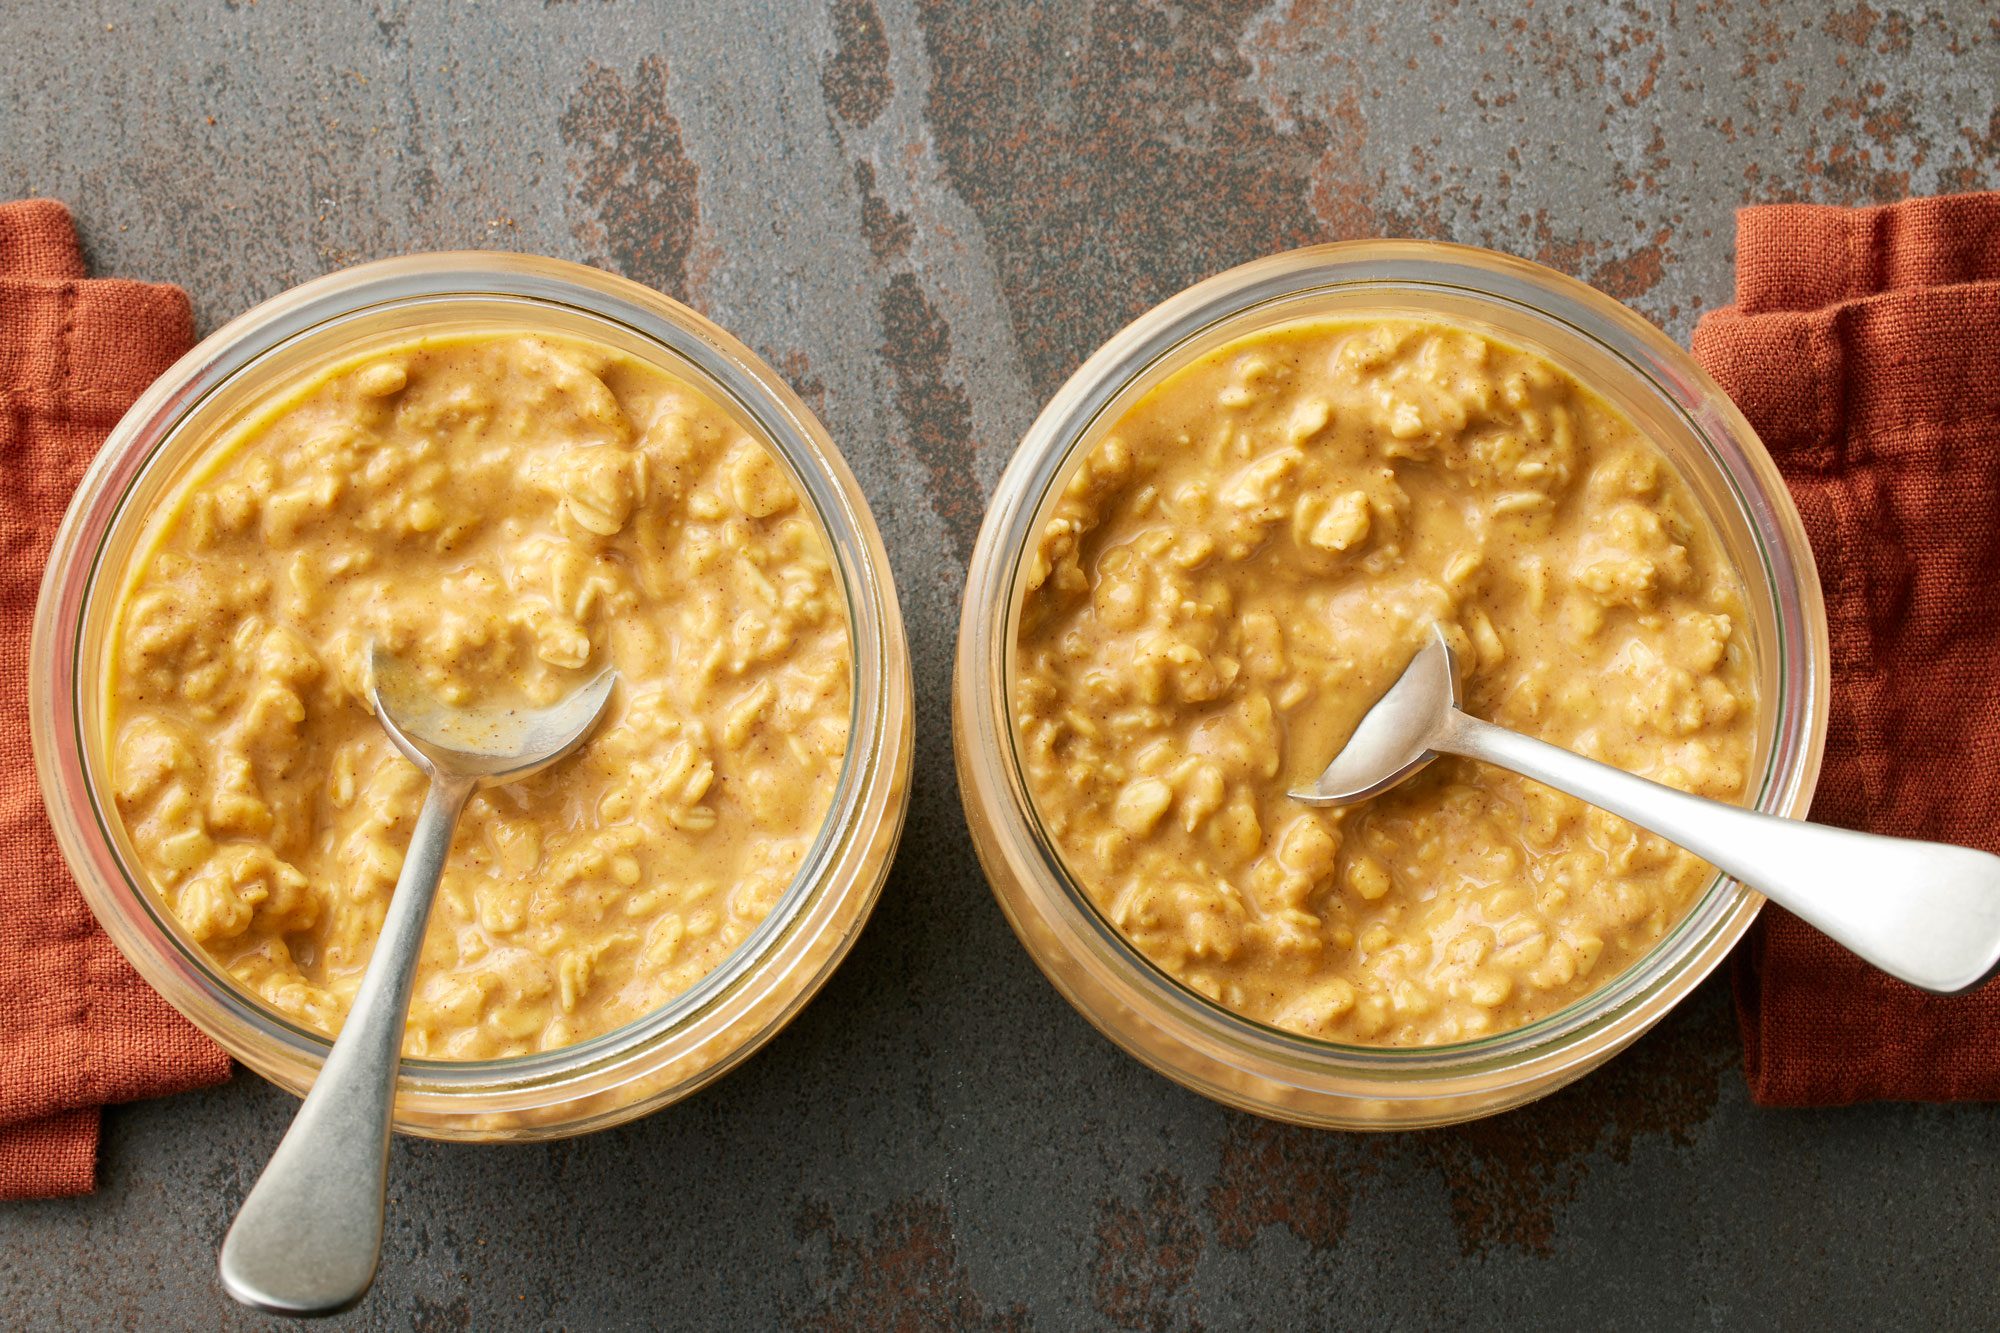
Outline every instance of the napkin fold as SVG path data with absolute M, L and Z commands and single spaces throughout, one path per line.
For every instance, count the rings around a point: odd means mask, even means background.
M 52 200 L 0 204 L 0 744 L 0 1199 L 80 1194 L 94 1186 L 101 1105 L 219 1083 L 229 1075 L 229 1060 L 138 977 L 97 925 L 66 870 L 43 811 L 33 765 L 27 713 L 27 664 L 31 620 L 52 538 L 81 474 L 130 402 L 193 343 L 193 322 L 187 297 L 178 287 L 87 277 L 82 251 L 67 209 Z
M 1833 663 L 1827 755 L 1810 817 L 1824 823 L 2000 850 L 2000 192 L 1853 209 L 1798 205 L 1752 207 L 1739 212 L 1736 303 L 1702 317 L 1692 340 L 1695 356 L 1739 405 L 1775 458 L 1801 511 L 1825 590 Z M 1768 907 L 1734 962 L 1734 983 L 1752 1098 L 1765 1106 L 1829 1106 L 1876 1100 L 2000 1099 L 2000 985 L 1954 997 L 1934 997 L 1886 976 L 1777 907 Z

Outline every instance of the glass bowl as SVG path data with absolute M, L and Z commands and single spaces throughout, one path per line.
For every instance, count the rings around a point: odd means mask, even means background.
M 1427 317 L 1475 328 L 1553 359 L 1626 412 L 1674 464 L 1709 517 L 1744 584 L 1762 711 L 1751 774 L 1757 809 L 1802 818 L 1810 801 L 1825 742 L 1829 663 L 1824 607 L 1806 534 L 1777 470 L 1748 423 L 1684 351 L 1643 319 L 1596 290 L 1541 266 L 1485 250 L 1432 243 L 1371 241 L 1305 248 L 1256 261 L 1202 282 L 1147 312 L 1095 352 L 1031 426 L 997 486 L 974 551 L 964 600 L 954 678 L 954 744 L 961 793 L 981 863 L 1014 930 L 1047 977 L 1101 1032 L 1152 1068 L 1220 1102 L 1283 1120 L 1351 1129 L 1417 1128 L 1487 1115 L 1541 1096 L 1585 1073 L 1636 1039 L 1716 967 L 1753 921 L 1763 899 L 1720 876 L 1650 954 L 1570 1006 L 1527 1027 L 1451 1046 L 1395 1049 L 1346 1045 L 1295 1035 L 1237 1015 L 1179 983 L 1135 951 L 1073 881 L 1038 823 L 1016 750 L 1009 700 L 1028 551 L 1072 468 L 1141 395 L 1175 371 L 1232 339 L 1300 319 L 1376 315 Z
M 823 427 L 772 368 L 707 318 L 642 286 L 587 267 L 529 256 L 470 252 L 401 257 L 326 276 L 265 302 L 204 340 L 133 404 L 86 475 L 57 534 L 35 617 L 30 662 L 31 726 L 39 781 L 55 834 L 85 897 L 112 939 L 150 985 L 243 1064 L 297 1094 L 309 1086 L 330 1043 L 279 1014 L 232 983 L 167 913 L 140 873 L 111 800 L 101 724 L 104 647 L 122 573 L 150 512 L 186 474 L 217 430 L 252 401 L 311 365 L 411 333 L 497 327 L 590 337 L 661 366 L 705 391 L 769 446 L 815 514 L 845 593 L 850 628 L 852 699 L 849 750 L 820 833 L 793 881 L 765 920 L 712 972 L 669 1004 L 611 1033 L 538 1055 L 481 1062 L 403 1061 L 394 1124 L 403 1132 L 444 1139 L 497 1140 L 567 1136 L 627 1120 L 695 1091 L 748 1056 L 800 1010 L 848 951 L 877 899 L 907 811 L 912 744 L 911 680 L 907 644 L 884 547 L 861 492 Z

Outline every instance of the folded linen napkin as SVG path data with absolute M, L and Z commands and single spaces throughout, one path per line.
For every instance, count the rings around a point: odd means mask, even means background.
M 64 866 L 43 812 L 33 765 L 27 714 L 27 662 L 31 618 L 54 532 L 81 473 L 132 400 L 191 345 L 193 329 L 188 299 L 178 287 L 86 277 L 82 251 L 68 212 L 56 201 L 0 203 L 0 551 L 0 1199 L 78 1194 L 93 1188 L 101 1105 L 219 1083 L 229 1075 L 229 1059 L 141 981 L 97 925 Z
M 1692 340 L 1696 357 L 1740 406 L 1776 459 L 1800 508 L 1825 589 L 1832 648 L 1831 720 L 1826 761 L 1810 817 L 1824 823 L 2000 850 L 2000 192 L 1856 209 L 1795 205 L 1752 207 L 1739 213 L 1736 303 L 1703 316 Z M 2000 1099 L 2000 984 L 1959 997 L 1931 997 L 1866 965 L 1784 911 L 1769 907 L 1734 961 L 1736 995 L 1752 1097 L 1763 1105 L 1837 1105 L 1876 1100 Z

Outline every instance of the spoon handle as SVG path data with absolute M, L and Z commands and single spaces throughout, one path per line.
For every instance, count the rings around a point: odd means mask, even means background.
M 475 785 L 471 778 L 433 776 L 374 951 L 344 1026 L 287 1134 L 237 1214 L 220 1253 L 223 1286 L 236 1301 L 265 1310 L 298 1315 L 334 1313 L 357 1302 L 373 1280 L 380 1256 L 392 1105 L 409 1000 L 430 913 L 459 815 Z
M 1771 899 L 1881 970 L 1927 990 L 1950 993 L 1974 987 L 2000 969 L 2000 857 L 1960 846 L 1888 837 L 1776 817 L 1684 793 L 1454 710 L 1430 747 L 1507 768 L 1609 811 L 1692 852 Z

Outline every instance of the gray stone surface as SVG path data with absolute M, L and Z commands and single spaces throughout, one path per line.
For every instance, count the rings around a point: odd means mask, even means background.
M 719 1087 L 637 1124 L 567 1144 L 482 1150 L 398 1142 L 389 1256 L 374 1295 L 341 1326 L 385 1328 L 676 1326 L 1395 1326 L 1982 1325 L 2000 1296 L 2000 1120 L 1981 1107 L 1765 1113 L 1747 1105 L 1726 994 L 1713 984 L 1610 1068 L 1538 1106 L 1471 1128 L 1376 1140 L 1289 1130 L 1223 1111 L 1148 1073 L 1092 1033 L 1041 980 L 1010 936 L 975 867 L 952 787 L 945 695 L 961 568 L 989 486 L 1037 405 L 1102 338 L 1161 296 L 1227 265 L 1309 239 L 1399 233 L 1482 243 L 1538 258 L 1603 285 L 1679 335 L 1730 292 L 1733 207 L 1775 198 L 1850 203 L 1993 185 L 2000 168 L 2000 27 L 1981 5 L 1832 10 L 1791 0 L 1640 0 L 1524 6 L 1460 3 L 839 0 L 819 4 L 214 2 L 17 4 L 0 6 L 0 197 L 50 193 L 74 207 L 98 272 L 182 282 L 204 328 L 325 269 L 411 249 L 490 245 L 599 262 L 688 300 L 748 340 L 805 392 L 850 456 L 890 541 L 919 670 L 916 802 L 896 873 L 855 955 L 799 1023 Z M 12 1326 L 238 1327 L 258 1323 L 219 1297 L 212 1258 L 228 1218 L 292 1112 L 290 1099 L 243 1075 L 221 1090 L 110 1111 L 96 1196 L 0 1208 L 0 1321 Z

